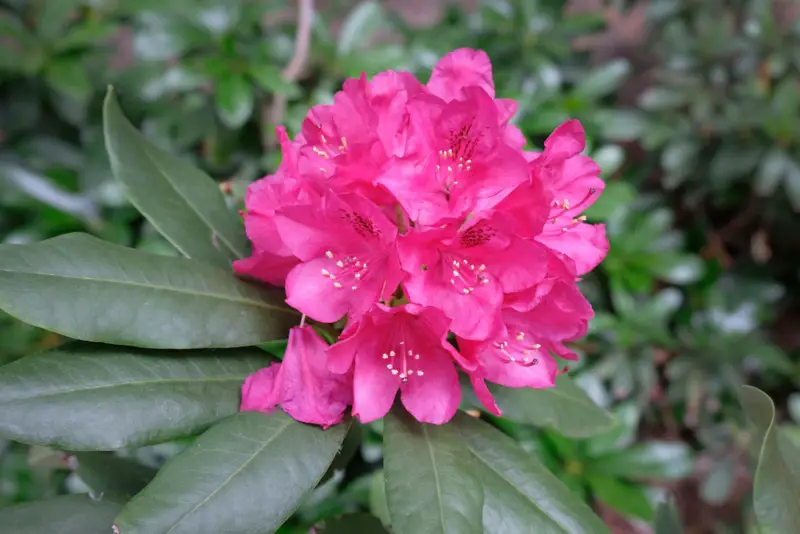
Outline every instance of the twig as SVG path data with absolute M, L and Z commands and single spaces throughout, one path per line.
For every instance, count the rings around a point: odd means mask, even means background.
M 295 82 L 300 75 L 307 61 L 310 47 L 311 29 L 314 11 L 314 0 L 298 0 L 299 8 L 294 50 L 292 58 L 282 72 L 283 79 L 287 82 Z M 272 100 L 271 107 L 264 103 L 261 108 L 262 136 L 262 145 L 266 151 L 274 146 L 276 139 L 271 133 L 271 128 L 281 123 L 286 110 L 287 99 L 284 95 L 274 94 Z

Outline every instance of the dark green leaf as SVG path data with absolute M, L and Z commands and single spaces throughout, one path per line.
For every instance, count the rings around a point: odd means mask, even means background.
M 481 484 L 475 474 L 471 456 L 454 424 L 432 425 L 417 422 L 405 410 L 396 408 L 384 420 L 384 474 L 386 482 L 386 494 L 393 532 L 397 534 L 481 534 L 484 499 Z
M 242 224 L 228 207 L 218 187 L 206 174 L 149 143 L 124 117 L 110 88 L 104 104 L 104 132 L 112 169 L 116 177 L 124 186 L 128 197 L 137 209 L 185 256 L 209 262 L 222 267 L 229 267 L 232 259 L 242 258 L 248 255 L 248 247 Z
M 124 496 L 126 499 L 130 499 L 140 491 L 152 480 L 157 470 L 143 465 L 131 459 L 123 458 L 112 453 L 100 452 L 79 452 L 75 454 L 78 465 L 76 472 L 83 482 L 96 494 L 111 494 Z
M 591 470 L 598 473 L 625 478 L 648 478 L 668 480 L 680 479 L 691 473 L 693 462 L 690 448 L 683 442 L 669 442 L 652 441 L 637 444 L 628 449 L 592 458 Z
M 246 78 L 228 73 L 216 81 L 215 88 L 215 101 L 217 110 L 223 123 L 231 129 L 236 129 L 242 126 L 251 116 L 254 108 L 254 96 L 252 87 Z
M 0 508 L 0 524 L 5 532 L 16 534 L 43 534 L 47 533 L 68 534 L 108 534 L 112 532 L 114 518 L 121 508 L 120 504 L 107 499 L 95 501 L 84 495 L 70 495 L 57 497 L 48 500 L 14 505 L 6 508 Z
M 670 497 L 663 501 L 657 506 L 654 527 L 655 534 L 679 534 L 684 532 L 679 512 L 675 503 L 674 498 Z
M 321 534 L 389 534 L 377 518 L 368 514 L 362 513 L 354 513 L 352 514 L 347 514 L 338 518 L 326 520 L 324 527 L 317 531 Z
M 68 234 L 38 243 L 26 245 L 0 245 L 0 309 L 30 324 L 80 340 L 151 348 L 172 349 L 248 346 L 284 337 L 297 319 L 297 315 L 280 300 L 279 292 L 239 280 L 230 272 L 190 259 L 154 255 L 111 244 L 83 234 Z
M 306 494 L 316 485 L 333 459 L 348 429 L 347 423 L 324 430 L 297 422 L 278 410 L 270 415 L 254 412 L 239 413 L 211 428 L 183 452 L 172 458 L 159 472 L 154 481 L 129 503 L 116 520 L 122 534 L 202 534 L 274 532 L 292 513 Z
M 0 379 L 0 434 L 28 443 L 50 445 L 69 450 L 108 450 L 147 444 L 199 433 L 214 423 L 238 410 L 241 385 L 246 377 L 270 362 L 259 349 L 242 349 L 172 353 L 77 343 L 62 348 L 25 357 L 4 367 Z
M 654 511 L 642 487 L 624 482 L 612 477 L 600 475 L 589 475 L 586 479 L 592 491 L 599 500 L 623 515 L 642 519 L 646 521 L 652 521 L 654 517 Z
M 556 379 L 556 387 L 541 389 L 521 388 L 517 389 L 507 388 L 490 384 L 489 388 L 493 394 L 498 405 L 503 412 L 503 416 L 511 420 L 543 427 L 552 427 L 568 437 L 585 438 L 601 433 L 611 428 L 616 422 L 608 412 L 598 406 L 566 375 L 559 375 Z M 466 401 L 477 408 L 481 408 L 470 388 L 465 388 Z
M 459 414 L 454 423 L 477 461 L 475 472 L 484 487 L 485 500 L 483 512 L 484 532 L 488 534 L 505 534 L 513 532 L 560 533 L 569 534 L 596 533 L 608 533 L 608 529 L 590 508 L 557 479 L 554 475 L 511 439 L 481 421 Z
M 747 415 L 757 429 L 761 443 L 758 466 L 755 474 L 753 494 L 755 514 L 761 531 L 765 534 L 788 534 L 796 531 L 800 519 L 800 448 L 787 437 L 782 430 L 774 427 L 775 411 L 773 402 L 765 393 L 754 387 L 743 386 L 740 393 L 740 400 Z

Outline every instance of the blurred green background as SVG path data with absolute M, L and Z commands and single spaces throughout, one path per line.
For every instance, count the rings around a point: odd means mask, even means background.
M 753 532 L 750 505 L 754 439 L 737 400 L 739 385 L 752 384 L 770 393 L 791 436 L 800 437 L 800 271 L 800 3 L 795 0 L 390 0 L 382 2 L 316 1 L 313 23 L 298 36 L 297 2 L 273 0 L 0 0 L 0 243 L 26 243 L 73 231 L 86 231 L 110 241 L 167 255 L 174 251 L 126 201 L 109 168 L 102 137 L 101 102 L 108 83 L 115 86 L 126 112 L 152 141 L 198 165 L 217 179 L 233 207 L 241 204 L 247 183 L 274 170 L 279 161 L 273 127 L 281 122 L 294 134 L 310 105 L 329 102 L 344 78 L 389 69 L 412 71 L 425 81 L 438 57 L 457 47 L 483 48 L 491 57 L 499 96 L 517 99 L 521 108 L 515 119 L 534 148 L 565 118 L 580 118 L 589 136 L 588 152 L 603 168 L 607 190 L 588 215 L 595 222 L 606 222 L 612 249 L 604 263 L 581 283 L 598 313 L 588 337 L 576 345 L 583 357 L 572 374 L 594 401 L 614 412 L 623 424 L 610 434 L 579 441 L 529 426 L 496 421 L 597 509 L 615 533 L 650 532 L 654 501 L 667 489 L 675 494 L 689 534 Z M 0 440 L 0 505 L 86 489 L 62 454 Z M 379 439 L 365 431 L 359 463 L 366 475 L 319 490 L 285 531 L 348 508 L 380 509 L 380 496 L 370 489 L 371 474 L 380 459 Z M 0 364 L 61 342 L 59 338 L 0 315 Z M 170 444 L 131 452 L 143 463 L 157 465 L 181 446 Z

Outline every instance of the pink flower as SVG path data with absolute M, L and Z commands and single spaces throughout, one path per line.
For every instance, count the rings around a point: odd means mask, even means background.
M 292 269 L 286 280 L 287 303 L 315 320 L 323 322 L 335 322 L 346 314 L 356 319 L 382 297 L 390 296 L 403 278 L 395 247 L 397 228 L 373 203 L 358 195 L 338 196 L 329 191 L 319 202 L 311 205 L 288 207 L 276 215 L 276 225 L 282 240 L 301 263 Z
M 272 412 L 277 404 L 294 419 L 307 423 L 318 424 L 325 428 L 342 421 L 346 408 L 352 401 L 352 374 L 332 374 L 326 368 L 326 351 L 329 347 L 310 326 L 294 327 L 290 332 L 287 349 L 282 363 L 275 363 L 249 376 L 243 385 L 241 411 Z
M 447 341 L 448 319 L 437 310 L 412 304 L 392 308 L 379 303 L 358 322 L 349 325 L 338 342 L 328 350 L 330 369 L 341 372 L 349 369 L 354 362 L 354 391 L 353 412 L 363 423 L 382 418 L 389 411 L 399 388 L 402 403 L 418 421 L 436 424 L 446 423 L 454 416 L 460 401 L 460 388 L 454 361 L 464 361 L 457 352 Z
M 521 152 L 505 144 L 497 107 L 494 101 L 484 90 L 477 87 L 466 87 L 461 90 L 464 99 L 447 102 L 431 95 L 423 94 L 412 99 L 407 106 L 415 142 L 412 153 L 386 167 L 378 181 L 392 193 L 411 219 L 422 225 L 434 225 L 443 221 L 463 219 L 469 212 L 480 212 L 494 207 L 518 185 L 528 180 L 529 170 Z
M 609 250 L 603 225 L 588 225 L 581 214 L 605 188 L 597 165 L 582 153 L 585 147 L 584 131 L 577 120 L 566 121 L 545 140 L 543 152 L 525 152 L 526 139 L 512 121 L 518 103 L 496 97 L 490 58 L 482 50 L 458 49 L 439 60 L 426 86 L 407 72 L 388 72 L 346 80 L 330 105 L 313 106 L 293 142 L 278 129 L 284 160 L 276 173 L 253 184 L 247 191 L 245 223 L 254 255 L 234 264 L 235 271 L 286 287 L 287 303 L 317 322 L 334 323 L 347 316 L 347 325 L 329 349 L 310 327 L 293 328 L 285 361 L 251 375 L 245 385 L 242 409 L 272 410 L 277 403 L 298 420 L 325 425 L 337 423 L 351 400 L 354 414 L 366 423 L 386 415 L 399 391 L 402 403 L 419 421 L 440 424 L 452 419 L 460 400 L 457 366 L 468 374 L 477 395 L 490 412 L 500 414 L 486 381 L 509 387 L 552 387 L 559 368 L 557 358 L 578 358 L 564 343 L 585 336 L 593 311 L 577 286 L 578 276 L 594 268 Z M 452 332 L 460 351 L 447 341 Z
M 290 270 L 297 264 L 298 260 L 280 238 L 275 223 L 275 213 L 281 209 L 289 206 L 309 204 L 314 196 L 318 196 L 315 186 L 300 176 L 297 167 L 297 155 L 283 127 L 277 127 L 276 134 L 282 147 L 283 161 L 277 172 L 253 183 L 248 188 L 245 199 L 246 212 L 244 216 L 246 233 L 253 244 L 254 253 L 248 258 L 234 262 L 233 267 L 238 274 L 249 276 L 263 280 L 272 285 L 282 286 Z
M 579 215 L 595 201 L 606 184 L 599 178 L 600 168 L 588 157 L 580 154 L 585 147 L 585 138 L 583 129 L 578 120 L 570 120 L 558 127 L 545 142 L 545 150 L 531 162 L 533 180 L 539 179 L 554 199 L 547 224 L 537 240 L 556 250 L 568 255 L 576 264 L 579 274 L 583 274 L 594 268 L 606 255 L 608 248 L 604 225 L 591 225 L 584 223 L 585 218 Z
M 437 229 L 412 232 L 401 238 L 398 245 L 403 267 L 410 275 L 403 286 L 411 302 L 438 308 L 452 320 L 450 328 L 455 334 L 465 338 L 481 340 L 491 336 L 500 325 L 500 311 L 504 292 L 522 291 L 541 281 L 546 273 L 548 250 L 537 242 L 523 239 L 510 232 L 510 222 L 498 216 L 488 220 L 480 220 L 460 227 L 452 225 Z

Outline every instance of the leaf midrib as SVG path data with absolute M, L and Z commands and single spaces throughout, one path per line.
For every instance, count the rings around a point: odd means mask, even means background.
M 292 424 L 293 420 L 287 419 L 283 424 L 269 439 L 252 454 L 248 460 L 244 462 L 215 489 L 205 498 L 184 514 L 181 517 L 165 534 L 169 534 L 183 522 L 188 517 L 212 498 L 236 476 L 250 464 L 257 457 L 262 453 L 264 449 L 274 441 Z
M 421 426 L 423 432 L 430 456 L 432 469 L 434 476 L 437 498 L 439 505 L 438 507 L 441 525 L 443 534 L 447 534 L 447 531 L 445 523 L 443 507 L 444 507 L 443 500 L 441 493 L 438 470 L 436 464 L 434 451 L 427 430 L 423 423 Z
M 85 281 L 101 283 L 125 285 L 163 291 L 170 291 L 176 293 L 228 301 L 287 313 L 291 313 L 290 309 L 270 304 L 265 301 L 259 300 L 240 299 L 217 293 L 207 293 L 191 291 L 167 285 L 161 286 L 127 280 L 119 280 L 57 274 L 5 269 L 0 268 L 0 273 L 20 274 L 32 276 L 40 276 L 67 279 L 68 280 Z
M 167 173 L 163 170 L 152 156 L 150 147 L 144 146 L 142 148 L 149 160 L 179 197 L 184 200 L 189 207 L 205 225 L 211 231 L 212 235 L 216 235 L 226 247 L 236 258 L 240 259 L 244 257 L 243 253 L 237 250 L 224 234 L 216 229 L 209 220 L 204 217 L 202 210 L 198 209 L 188 197 L 183 195 L 180 190 L 173 182 Z M 134 129 L 137 134 L 139 132 Z
M 30 396 L 19 397 L 9 400 L 0 400 L 0 405 L 21 401 L 26 401 L 63 395 L 69 395 L 98 390 L 120 387 L 172 383 L 170 384 L 204 382 L 223 382 L 228 381 L 240 383 L 249 375 L 245 374 L 238 376 L 192 378 L 160 379 L 151 379 L 138 381 L 122 382 L 72 389 L 63 390 Z
M 481 461 L 484 465 L 510 486 L 523 497 L 525 501 L 530 502 L 536 508 L 541 511 L 543 515 L 549 519 L 567 534 L 570 532 L 564 529 L 564 526 L 553 518 L 539 505 L 526 494 L 513 482 L 497 470 L 486 460 L 479 455 L 469 441 L 465 440 L 466 445 L 474 457 Z

